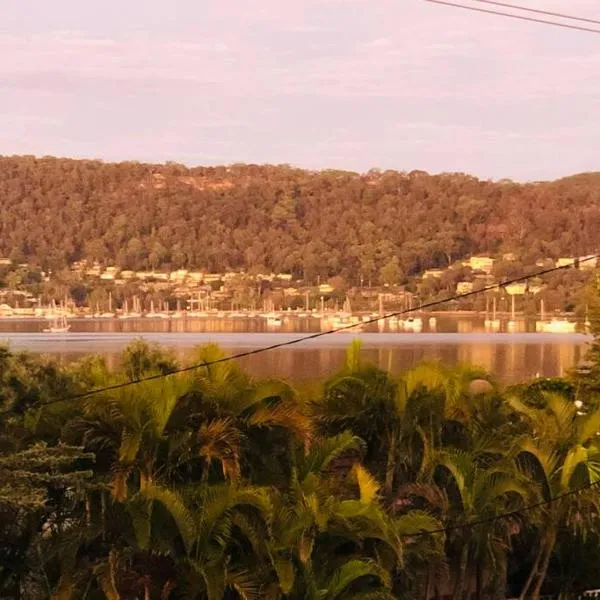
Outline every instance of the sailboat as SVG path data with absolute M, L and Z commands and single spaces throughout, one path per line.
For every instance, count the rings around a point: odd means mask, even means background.
M 423 326 L 422 317 L 416 317 L 410 316 L 402 320 L 401 324 L 403 329 L 410 331 L 416 332 L 420 332 Z M 412 300 L 413 299 L 409 298 L 409 311 L 413 310 L 412 309 Z
M 546 320 L 544 313 L 544 302 L 542 298 L 541 303 L 541 308 L 540 321 L 536 322 L 536 332 L 553 333 L 574 333 L 576 329 L 576 323 L 563 319 L 556 319 Z
M 118 316 L 119 319 L 128 319 L 133 317 L 133 316 L 129 311 L 128 301 L 129 300 L 125 299 L 123 307 L 123 312 L 119 315 Z
M 517 327 L 516 319 L 515 314 L 515 298 L 514 294 L 512 295 L 511 296 L 511 318 L 508 323 L 507 326 L 509 332 L 515 332 Z
M 490 331 L 495 332 L 499 331 L 500 327 L 500 320 L 496 317 L 497 308 L 497 304 L 496 297 L 494 297 L 493 300 L 492 319 L 489 319 L 487 315 L 487 306 L 486 309 L 486 318 L 484 324 L 486 330 Z
M 177 306 L 176 310 L 171 316 L 171 318 L 175 319 L 179 319 L 185 317 L 185 313 L 182 309 L 181 305 L 181 301 L 179 298 L 177 301 Z
M 70 330 L 70 326 L 67 321 L 66 317 L 63 313 L 62 315 L 57 315 L 51 319 L 48 327 L 42 330 L 45 333 L 66 333 Z
M 104 312 L 100 314 L 100 318 L 114 318 L 115 314 L 112 309 L 112 292 L 109 292 L 108 305 L 108 311 Z

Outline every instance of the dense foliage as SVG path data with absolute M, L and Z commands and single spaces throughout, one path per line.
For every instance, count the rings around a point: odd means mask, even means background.
M 577 256 L 596 251 L 600 220 L 600 177 L 596 174 L 581 175 L 553 182 L 521 185 L 508 181 L 484 181 L 462 174 L 429 175 L 423 172 L 402 173 L 390 171 L 361 174 L 338 171 L 312 172 L 284 166 L 233 165 L 229 167 L 189 168 L 176 164 L 149 165 L 130 162 L 119 163 L 26 157 L 0 157 L 0 256 L 10 256 L 16 264 L 27 261 L 56 270 L 83 258 L 132 269 L 185 266 L 216 271 L 251 269 L 287 272 L 306 279 L 340 275 L 355 282 L 361 277 L 375 281 L 397 280 L 430 267 L 445 266 L 471 254 L 513 252 L 527 264 L 542 257 Z
M 3 350 L 0 360 L 0 597 L 38 599 L 242 599 L 333 600 L 401 598 L 505 598 L 507 593 L 524 598 L 600 586 L 599 519 L 600 499 L 595 488 L 567 496 L 559 502 L 542 503 L 600 480 L 599 413 L 590 388 L 568 380 L 544 380 L 501 391 L 487 374 L 472 368 L 422 365 L 398 377 L 362 362 L 357 344 L 349 349 L 345 368 L 326 381 L 319 392 L 301 393 L 283 381 L 253 379 L 232 361 L 76 400 L 64 397 L 147 374 L 170 372 L 174 367 L 173 357 L 140 341 L 124 352 L 121 369 L 112 373 L 97 356 L 67 367 Z M 208 362 L 222 356 L 217 347 L 200 348 L 194 362 Z M 574 399 L 585 402 L 578 413 Z

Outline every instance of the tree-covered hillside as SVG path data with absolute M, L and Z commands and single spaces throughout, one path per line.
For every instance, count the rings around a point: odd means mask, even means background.
M 365 174 L 339 171 L 308 171 L 286 166 L 241 165 L 188 168 L 178 164 L 150 165 L 131 162 L 111 164 L 101 162 L 25 156 L 0 158 L 0 255 L 57 269 L 84 258 L 136 269 L 184 266 L 215 271 L 231 269 L 265 269 L 313 278 L 340 275 L 356 280 L 361 276 L 378 281 L 382 270 L 396 260 L 405 276 L 429 267 L 442 266 L 469 254 L 515 252 L 523 259 L 580 255 L 596 251 L 600 223 L 600 174 L 584 174 L 548 183 L 526 184 L 484 181 L 462 174 L 429 175 L 423 172 L 371 171 Z

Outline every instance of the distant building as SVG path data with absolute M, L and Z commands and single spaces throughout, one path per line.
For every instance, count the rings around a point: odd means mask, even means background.
M 456 289 L 456 293 L 461 294 L 469 293 L 473 291 L 473 282 L 462 281 L 458 283 Z
M 320 284 L 319 287 L 319 293 L 324 294 L 328 294 L 333 292 L 334 290 L 333 286 L 332 286 L 328 284 Z
M 524 295 L 527 290 L 527 283 L 515 283 L 505 286 L 506 292 L 510 295 Z
M 135 274 L 136 277 L 141 280 L 151 279 L 155 277 L 155 276 L 154 272 L 150 271 L 137 271 Z
M 576 258 L 574 257 L 562 257 L 557 259 L 556 263 L 556 267 L 560 268 L 561 267 L 567 267 L 572 266 L 576 263 Z
M 125 270 L 120 273 L 121 278 L 125 280 L 129 280 L 134 278 L 136 274 L 135 273 L 134 271 L 130 270 Z
M 175 281 L 180 282 L 185 281 L 188 275 L 188 271 L 185 269 L 177 269 L 179 270 L 173 271 L 169 274 L 169 278 L 171 281 Z
M 502 255 L 502 259 L 505 261 L 510 262 L 514 262 L 516 259 L 516 255 L 513 253 L 505 253 Z
M 435 278 L 441 278 L 444 272 L 442 269 L 430 269 L 425 271 L 424 272 L 422 278 L 425 279 L 428 277 Z
M 0 265 L 5 266 L 13 264 L 11 259 L 6 257 L 2 257 L 1 259 L 0 257 Z
M 486 273 L 491 273 L 494 263 L 494 259 L 490 257 L 484 256 L 474 256 L 469 259 L 468 266 L 474 271 L 482 271 Z
M 276 276 L 279 280 L 288 282 L 292 280 L 292 275 L 287 273 L 278 273 Z
M 223 279 L 223 275 L 219 273 L 206 273 L 208 274 L 204 274 L 203 280 L 208 283 L 209 282 L 217 282 L 222 280 Z
M 115 273 L 113 272 L 106 271 L 100 275 L 100 279 L 103 280 L 108 280 L 113 281 L 115 278 Z
M 188 272 L 188 278 L 193 282 L 198 283 L 202 281 L 203 281 L 204 275 L 202 272 Z

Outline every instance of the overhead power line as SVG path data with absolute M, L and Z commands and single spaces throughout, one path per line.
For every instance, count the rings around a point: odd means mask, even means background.
M 219 364 L 268 352 L 274 350 L 299 344 L 311 340 L 334 334 L 341 331 L 350 330 L 359 326 L 371 324 L 394 317 L 403 316 L 420 310 L 432 308 L 450 302 L 492 291 L 515 283 L 519 283 L 551 273 L 572 268 L 580 264 L 600 259 L 600 255 L 592 255 L 574 262 L 541 270 L 522 276 L 513 278 L 472 291 L 453 295 L 443 299 L 431 301 L 423 304 L 419 307 L 407 309 L 386 314 L 363 322 L 350 324 L 339 328 L 310 334 L 305 336 L 239 353 L 230 355 L 211 361 L 191 365 L 166 373 L 157 374 L 99 388 L 50 402 L 45 405 L 63 401 L 78 400 L 102 393 L 118 390 L 134 385 L 165 378 L 174 375 L 193 371 Z
M 566 19 L 590 23 L 600 25 L 600 20 L 564 14 L 517 5 L 507 3 L 494 0 L 471 0 L 472 2 L 476 2 L 484 4 L 494 5 L 517 10 L 549 16 Z
M 463 4 L 455 3 L 444 0 L 424 0 L 427 2 L 442 5 L 483 13 L 537 23 L 575 30 L 593 33 L 600 34 L 600 29 L 596 29 L 584 27 L 572 24 L 562 23 L 554 21 L 541 19 L 494 10 L 480 8 Z
M 588 490 L 595 489 L 600 485 L 600 481 L 596 481 L 576 489 L 560 494 L 549 499 L 525 506 L 525 507 L 486 518 L 452 525 L 434 530 L 422 530 L 413 534 L 405 534 L 400 537 L 407 538 L 446 533 L 454 530 L 467 529 L 505 519 L 521 515 L 526 512 L 551 505 L 564 499 L 581 493 Z

